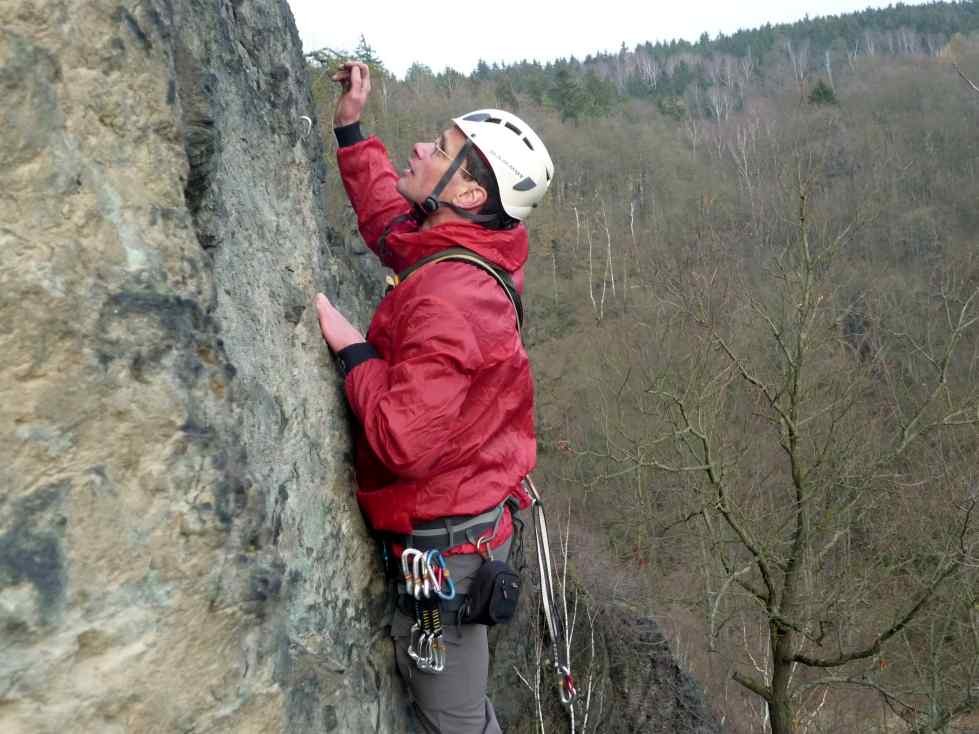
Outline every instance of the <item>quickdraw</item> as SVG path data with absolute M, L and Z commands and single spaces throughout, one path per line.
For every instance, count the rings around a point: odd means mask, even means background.
M 436 550 L 423 551 L 407 547 L 402 553 L 401 564 L 407 594 L 414 598 L 416 621 L 410 632 L 408 653 L 420 671 L 438 673 L 444 670 L 446 649 L 442 638 L 441 601 L 455 598 L 455 587 L 443 556 Z
M 551 643 L 553 664 L 556 673 L 561 703 L 566 706 L 570 706 L 577 694 L 573 677 L 570 668 L 570 663 L 563 647 L 565 643 L 565 635 L 563 622 L 555 600 L 553 576 L 545 514 L 542 501 L 531 479 L 528 475 L 524 480 L 524 484 L 532 498 L 532 508 L 544 614 Z

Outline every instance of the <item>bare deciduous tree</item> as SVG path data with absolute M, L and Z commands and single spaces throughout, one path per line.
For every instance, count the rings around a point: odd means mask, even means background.
M 879 694 L 899 709 L 911 732 L 935 731 L 975 704 L 976 666 L 950 664 L 950 654 L 968 642 L 972 609 L 962 590 L 976 574 L 969 565 L 976 552 L 976 498 L 968 489 L 976 479 L 979 366 L 971 355 L 979 328 L 979 285 L 949 268 L 937 273 L 929 288 L 911 295 L 882 291 L 868 307 L 862 329 L 877 332 L 855 351 L 843 325 L 851 310 L 843 296 L 848 268 L 839 255 L 877 220 L 875 189 L 853 204 L 848 215 L 819 213 L 825 166 L 818 148 L 798 141 L 792 156 L 770 154 L 767 175 L 778 183 L 766 195 L 797 201 L 794 220 L 756 224 L 757 237 L 783 243 L 762 273 L 741 272 L 734 257 L 713 271 L 692 270 L 670 295 L 688 334 L 699 334 L 699 348 L 681 357 L 683 368 L 616 379 L 603 408 L 607 459 L 627 471 L 653 470 L 672 477 L 687 491 L 679 523 L 697 519 L 704 542 L 705 610 L 710 648 L 732 660 L 734 681 L 766 704 L 764 716 L 772 734 L 794 734 L 817 725 L 839 686 L 866 687 L 871 680 Z M 937 661 L 891 680 L 887 662 L 901 655 Z M 886 160 L 865 184 L 884 188 L 890 174 Z M 657 414 L 669 416 L 669 431 L 657 430 Z M 950 672 L 939 680 L 934 671 L 941 666 Z M 625 419 L 613 420 L 616 403 Z M 956 629 L 940 624 L 950 615 Z M 722 283 L 739 284 L 725 293 Z M 647 433 L 634 432 L 645 420 Z

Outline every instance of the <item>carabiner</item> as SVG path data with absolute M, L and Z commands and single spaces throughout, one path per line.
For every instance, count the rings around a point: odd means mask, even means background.
M 423 672 L 432 672 L 432 660 L 433 656 L 432 635 L 429 633 L 424 633 L 419 642 L 420 648 L 418 657 L 415 659 L 416 667 Z
M 477 540 L 475 545 L 477 553 L 484 557 L 486 560 L 493 561 L 492 549 L 490 547 L 490 543 L 495 536 L 495 531 L 494 534 L 481 536 Z M 485 544 L 485 553 L 480 550 L 480 546 Z
M 450 573 L 445 560 L 441 553 L 437 550 L 431 550 L 426 553 L 426 563 L 428 567 L 432 581 L 434 591 L 439 598 L 447 601 L 453 599 L 456 593 L 454 583 L 450 577 Z M 443 581 L 447 587 L 447 592 L 442 591 Z
M 408 595 L 415 596 L 414 592 L 418 581 L 417 576 L 417 572 L 413 572 L 412 561 L 413 557 L 416 561 L 421 551 L 411 548 L 407 548 L 402 552 L 401 559 L 402 569 L 406 587 L 406 592 Z
M 416 623 L 411 627 L 409 639 L 408 653 L 409 657 L 417 663 L 420 657 L 421 650 L 420 652 L 419 646 L 424 636 L 420 626 Z
M 423 593 L 426 599 L 431 596 L 432 584 L 432 572 L 429 563 L 429 555 L 431 551 L 423 554 L 421 559 L 420 570 L 419 583 L 423 585 Z
M 416 551 L 413 563 L 413 571 L 415 582 L 413 597 L 420 600 L 423 586 L 423 578 L 426 584 L 428 583 L 424 577 L 423 566 L 422 566 L 424 555 L 421 551 Z M 428 596 L 427 590 L 426 592 L 425 596 Z
M 442 592 L 441 588 L 436 588 L 436 593 L 442 600 L 447 601 L 454 599 L 456 595 L 456 591 L 454 583 L 446 571 L 445 582 L 446 582 L 448 591 L 444 593 Z
M 446 648 L 441 639 L 441 635 L 436 635 L 432 644 L 430 666 L 431 672 L 439 673 L 444 670 L 446 658 Z
M 558 684 L 561 703 L 566 706 L 570 706 L 577 694 L 573 678 L 568 668 L 564 666 L 558 670 L 559 682 Z

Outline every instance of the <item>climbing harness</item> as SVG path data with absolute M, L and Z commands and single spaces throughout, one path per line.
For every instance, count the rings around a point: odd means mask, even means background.
M 444 670 L 446 650 L 443 640 L 442 610 L 456 608 L 459 622 L 491 625 L 508 622 L 515 612 L 520 590 L 519 576 L 503 562 L 493 560 L 489 545 L 506 501 L 498 507 L 473 518 L 448 518 L 429 529 L 433 535 L 427 538 L 416 528 L 410 538 L 413 542 L 428 539 L 444 548 L 453 547 L 464 536 L 485 559 L 461 605 L 442 605 L 456 599 L 456 590 L 440 548 L 406 547 L 401 554 L 401 573 L 404 584 L 404 598 L 414 613 L 415 621 L 410 632 L 408 654 L 420 671 L 437 673 Z M 577 694 L 565 646 L 565 628 L 556 598 L 546 519 L 542 500 L 531 478 L 527 476 L 522 482 L 531 498 L 544 615 L 551 646 L 551 655 L 562 705 L 570 706 Z M 492 527 L 492 532 L 486 532 L 487 523 Z
M 503 515 L 503 509 L 507 502 L 505 501 L 485 512 L 475 516 L 453 516 L 427 522 L 418 523 L 408 535 L 395 536 L 392 540 L 400 545 L 421 550 L 435 549 L 443 551 L 467 541 L 475 545 L 477 538 L 494 537 Z
M 401 566 L 407 595 L 414 598 L 415 623 L 410 630 L 408 653 L 420 671 L 436 673 L 444 671 L 446 650 L 443 640 L 443 628 L 441 616 L 441 602 L 455 599 L 455 587 L 442 554 L 436 549 L 425 551 L 414 548 L 406 548 L 401 555 Z
M 576 689 L 565 650 L 565 631 L 560 612 L 555 599 L 553 575 L 545 513 L 542 501 L 529 474 L 522 482 L 531 496 L 534 527 L 541 586 L 541 592 L 545 618 L 551 643 L 553 666 L 557 676 L 560 699 L 565 706 L 570 706 L 576 695 Z

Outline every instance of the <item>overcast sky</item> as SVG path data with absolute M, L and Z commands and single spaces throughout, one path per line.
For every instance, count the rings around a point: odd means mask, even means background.
M 389 70 L 401 77 L 413 62 L 421 62 L 437 72 L 448 66 L 468 74 L 480 58 L 492 62 L 515 62 L 525 58 L 546 61 L 573 55 L 580 59 L 598 51 L 618 51 L 623 41 L 630 48 L 641 42 L 678 38 L 695 40 L 706 30 L 712 37 L 721 31 L 729 34 L 739 29 L 818 16 L 837 14 L 873 7 L 885 7 L 890 3 L 861 0 L 754 0 L 744 4 L 729 0 L 680 0 L 644 2 L 633 0 L 564 0 L 491 0 L 431 3 L 384 0 L 326 2 L 322 0 L 289 0 L 306 52 L 326 47 L 337 50 L 353 50 L 362 33 Z

